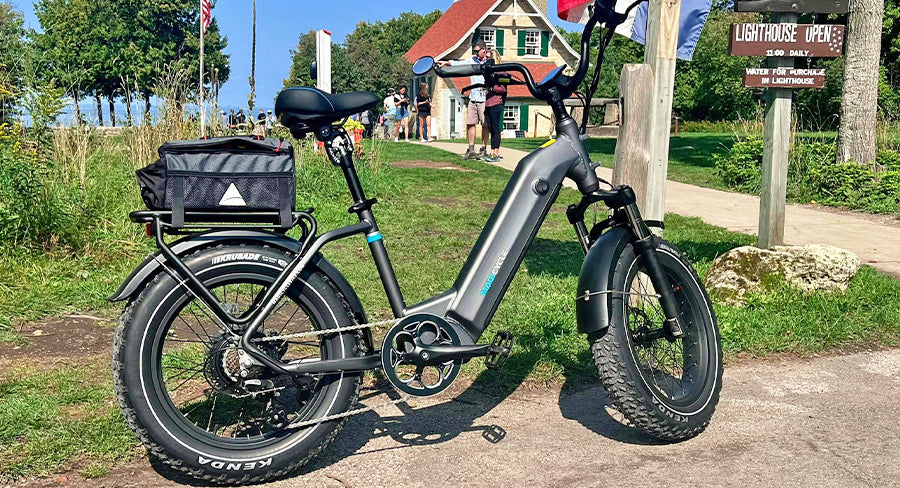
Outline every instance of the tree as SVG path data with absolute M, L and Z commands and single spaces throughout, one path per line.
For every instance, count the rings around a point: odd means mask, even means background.
M 249 118 L 253 123 L 253 112 L 255 103 L 255 77 L 256 55 L 256 25 L 257 21 L 256 14 L 256 0 L 253 0 L 252 7 L 252 37 L 251 60 L 251 71 L 249 79 L 250 91 L 248 99 Z
M 0 124 L 9 122 L 14 115 L 17 102 L 22 90 L 23 81 L 22 76 L 22 63 L 28 48 L 25 38 L 24 22 L 21 14 L 13 9 L 12 5 L 5 2 L 0 2 Z
M 855 162 L 865 165 L 874 163 L 876 155 L 876 127 L 879 80 L 879 65 L 884 8 L 884 0 L 856 0 L 851 3 L 851 9 L 847 26 L 844 79 L 844 87 L 841 105 L 837 157 L 839 162 Z
M 411 65 L 402 57 L 424 33 L 440 17 L 441 12 L 437 10 L 424 15 L 411 12 L 406 12 L 388 21 L 371 23 L 361 22 L 347 38 L 344 45 L 332 44 L 332 91 L 338 93 L 359 90 L 367 90 L 383 94 L 388 88 L 409 83 L 411 76 Z M 297 47 L 292 52 L 292 64 L 289 76 L 284 82 L 285 86 L 315 86 L 315 81 L 309 77 L 309 66 L 315 59 L 316 49 L 315 32 L 311 31 L 300 36 Z

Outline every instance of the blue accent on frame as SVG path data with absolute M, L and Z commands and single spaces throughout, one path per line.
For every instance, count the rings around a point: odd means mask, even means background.
M 367 242 L 370 243 L 383 239 L 383 237 L 381 233 L 376 233 L 371 235 L 367 235 Z

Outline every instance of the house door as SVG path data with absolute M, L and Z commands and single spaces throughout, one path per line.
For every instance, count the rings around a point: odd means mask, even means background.
M 455 138 L 457 132 L 456 127 L 457 99 L 450 97 L 450 112 L 449 135 L 450 139 Z

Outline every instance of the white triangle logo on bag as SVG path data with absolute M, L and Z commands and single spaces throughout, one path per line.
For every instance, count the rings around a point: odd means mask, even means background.
M 224 206 L 246 206 L 246 203 L 241 194 L 235 185 L 232 182 L 227 189 L 219 203 L 219 205 Z

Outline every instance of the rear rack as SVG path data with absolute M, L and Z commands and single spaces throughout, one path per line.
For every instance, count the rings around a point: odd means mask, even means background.
M 302 211 L 291 213 L 291 221 L 289 226 L 285 227 L 281 225 L 280 215 L 279 211 L 184 211 L 184 225 L 176 226 L 172 224 L 172 211 L 150 210 L 144 210 L 134 211 L 129 214 L 129 219 L 136 223 L 154 223 L 158 220 L 166 234 L 180 235 L 193 233 L 204 230 L 219 229 L 242 230 L 255 230 L 264 229 L 283 234 L 295 227 L 299 226 L 305 238 L 309 233 L 307 222 L 311 221 L 314 208 L 309 208 Z

